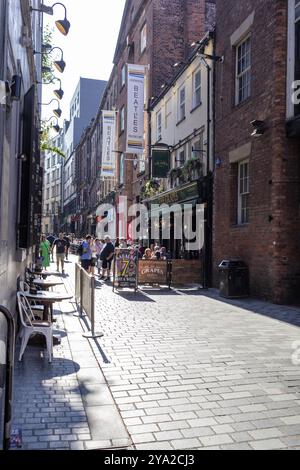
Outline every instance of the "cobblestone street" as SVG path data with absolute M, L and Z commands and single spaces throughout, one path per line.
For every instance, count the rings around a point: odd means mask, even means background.
M 78 449 L 123 447 L 141 449 L 300 449 L 300 390 L 299 365 L 292 365 L 293 343 L 300 340 L 300 310 L 287 307 L 281 307 L 258 301 L 250 300 L 230 302 L 220 299 L 214 291 L 205 294 L 200 291 L 164 291 L 148 288 L 136 294 L 129 292 L 114 295 L 111 286 L 98 282 L 96 294 L 97 330 L 104 332 L 104 337 L 95 341 L 88 341 L 81 336 L 86 323 L 73 316 L 75 304 L 64 304 L 56 326 L 62 336 L 62 344 L 54 348 L 55 361 L 51 367 L 37 355 L 36 347 L 27 349 L 24 362 L 16 368 L 16 383 L 14 424 L 22 428 L 25 448 L 62 448 Z M 68 290 L 74 289 L 74 264 L 69 263 L 66 284 Z

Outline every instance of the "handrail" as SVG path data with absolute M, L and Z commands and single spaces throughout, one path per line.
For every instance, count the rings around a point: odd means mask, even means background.
M 10 444 L 12 420 L 12 409 L 13 387 L 13 371 L 14 363 L 15 341 L 15 322 L 13 317 L 11 313 L 4 307 L 0 305 L 0 312 L 6 318 L 8 330 L 8 335 L 6 353 L 6 363 L 5 386 L 5 397 L 4 420 L 3 445 L 3 451 L 8 451 L 10 448 Z

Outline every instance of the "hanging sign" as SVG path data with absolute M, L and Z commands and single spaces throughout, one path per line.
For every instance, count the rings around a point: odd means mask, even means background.
M 127 114 L 127 153 L 136 154 L 143 154 L 144 150 L 144 109 L 145 77 L 145 66 L 132 65 L 128 64 L 128 91 Z
M 169 172 L 171 167 L 171 154 L 169 149 L 154 148 L 152 151 L 152 177 L 155 178 L 167 178 Z
M 116 114 L 114 111 L 110 111 L 102 110 L 103 126 L 103 138 L 102 161 L 102 166 L 101 177 L 109 177 L 113 178 L 115 175 L 115 155 L 114 151 L 115 143 L 116 116 Z

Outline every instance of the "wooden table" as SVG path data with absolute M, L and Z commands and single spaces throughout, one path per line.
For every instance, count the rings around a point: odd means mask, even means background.
M 43 290 L 49 291 L 47 290 L 51 288 L 52 287 L 54 287 L 65 284 L 61 281 L 43 280 L 34 280 L 33 283 L 36 287 L 39 287 Z
M 40 271 L 30 271 L 29 269 L 28 273 L 29 275 L 40 276 L 42 278 L 46 279 L 47 277 L 54 276 L 61 276 L 61 273 L 57 272 L 45 271 L 38 272 Z
M 41 303 L 44 307 L 43 317 L 43 321 L 49 321 L 49 309 L 51 313 L 51 322 L 53 322 L 52 313 L 52 308 L 53 304 L 57 302 L 61 302 L 65 300 L 71 300 L 73 297 L 73 295 L 67 294 L 63 294 L 55 292 L 41 291 L 36 294 L 32 294 L 29 292 L 24 292 L 24 294 L 28 300 L 32 300 Z

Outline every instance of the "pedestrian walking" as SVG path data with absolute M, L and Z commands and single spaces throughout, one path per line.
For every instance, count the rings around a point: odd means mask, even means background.
M 45 235 L 42 235 L 41 240 L 39 251 L 40 251 L 40 255 L 42 259 L 42 265 L 45 269 L 46 271 L 50 264 L 50 258 L 51 246 L 49 241 L 47 240 Z
M 64 239 L 66 243 L 66 261 L 68 261 L 68 257 L 71 244 L 71 242 L 69 236 L 68 237 L 65 233 L 64 235 Z
M 81 264 L 82 268 L 86 270 L 88 273 L 90 272 L 92 256 L 91 243 L 92 245 L 92 237 L 89 235 L 87 235 L 85 241 L 84 240 L 81 246 L 82 248 L 81 260 Z
M 52 248 L 52 257 L 53 255 L 54 250 L 56 247 L 56 255 L 57 271 L 60 272 L 60 266 L 61 264 L 62 274 L 65 274 L 64 268 L 64 264 L 66 252 L 66 240 L 65 242 L 63 233 L 60 233 L 59 238 L 54 241 Z

